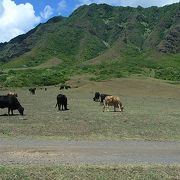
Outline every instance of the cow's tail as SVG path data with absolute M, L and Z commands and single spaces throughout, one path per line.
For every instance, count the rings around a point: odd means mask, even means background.
M 57 107 L 58 103 L 56 103 L 55 108 Z

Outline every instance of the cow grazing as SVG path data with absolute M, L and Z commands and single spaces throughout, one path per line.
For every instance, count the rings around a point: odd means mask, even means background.
M 94 96 L 93 100 L 97 102 L 98 101 L 100 100 L 100 93 L 99 92 L 95 92 L 95 96 Z
M 35 95 L 36 88 L 30 88 L 29 91 L 32 95 Z
M 65 95 L 61 94 L 60 93 L 57 97 L 57 103 L 55 107 L 56 107 L 58 106 L 58 110 L 68 110 L 67 107 L 67 97 Z
M 24 109 L 20 104 L 17 98 L 16 97 L 11 95 L 12 96 L 7 96 L 8 95 L 4 96 L 0 96 L 0 108 L 8 108 L 8 115 L 10 115 L 10 111 L 12 116 L 13 114 L 13 110 L 18 110 L 21 115 L 23 115 L 24 111 Z
M 117 96 L 106 96 L 103 102 L 103 111 L 104 113 L 105 108 L 110 106 L 114 106 L 114 112 L 116 111 L 116 107 L 117 109 L 118 107 L 120 112 L 123 111 L 124 107 L 123 107 L 119 97 Z
M 65 85 L 61 85 L 59 89 L 61 90 L 65 88 Z
M 104 103 L 103 102 L 106 96 L 112 96 L 108 94 L 101 94 L 100 97 L 101 101 L 100 99 L 100 103 Z
M 63 83 L 60 87 L 60 90 L 65 89 L 66 89 L 66 90 L 71 88 L 71 86 L 64 84 Z
M 17 93 L 11 92 L 10 92 L 6 95 L 9 96 L 13 96 L 18 97 Z
M 67 85 L 65 85 L 65 89 L 71 89 L 71 86 Z

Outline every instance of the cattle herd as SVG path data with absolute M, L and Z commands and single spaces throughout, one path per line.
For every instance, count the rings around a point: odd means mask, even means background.
M 17 98 L 18 97 L 17 93 L 9 92 L 8 94 L 0 96 L 0 108 L 7 108 L 8 110 L 8 115 L 13 115 L 13 110 L 18 110 L 21 115 L 25 114 L 24 113 L 24 109 L 21 105 Z M 96 92 L 93 99 L 96 102 L 101 102 L 99 103 L 103 105 L 103 112 L 106 110 L 104 109 L 110 107 L 108 106 L 113 106 L 114 108 L 114 110 L 115 112 L 117 107 L 121 113 L 122 112 L 124 108 L 120 99 L 118 96 L 114 96 L 107 94 L 101 94 L 98 92 Z M 56 98 L 56 108 L 58 105 L 58 110 L 68 110 L 67 106 L 68 102 L 67 104 L 68 99 L 67 99 L 66 95 L 62 94 L 58 94 Z M 30 88 L 29 90 L 30 94 L 35 95 L 36 89 L 37 88 Z M 44 88 L 45 91 L 47 91 L 47 88 Z M 42 87 L 41 89 L 43 89 Z
M 107 94 L 101 94 L 98 92 L 96 92 L 94 97 L 93 100 L 97 102 L 99 101 L 102 105 L 103 102 L 103 113 L 106 107 L 107 109 L 109 106 L 113 106 L 114 108 L 114 110 L 115 112 L 117 107 L 121 113 L 122 112 L 124 108 L 122 105 L 122 102 L 121 102 L 119 97 L 118 96 L 114 96 Z

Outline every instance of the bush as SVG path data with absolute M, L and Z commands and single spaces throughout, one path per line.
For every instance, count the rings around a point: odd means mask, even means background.
M 163 69 L 160 69 L 155 71 L 155 78 L 158 78 L 166 80 L 176 81 L 180 81 L 180 69 L 171 67 Z

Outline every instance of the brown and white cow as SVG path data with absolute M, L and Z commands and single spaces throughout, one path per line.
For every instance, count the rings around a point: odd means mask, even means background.
M 124 108 L 122 105 L 122 104 L 119 97 L 117 96 L 106 96 L 104 100 L 103 101 L 103 113 L 106 107 L 108 108 L 110 106 L 114 106 L 114 113 L 116 110 L 116 108 L 119 108 L 119 111 L 122 112 Z

